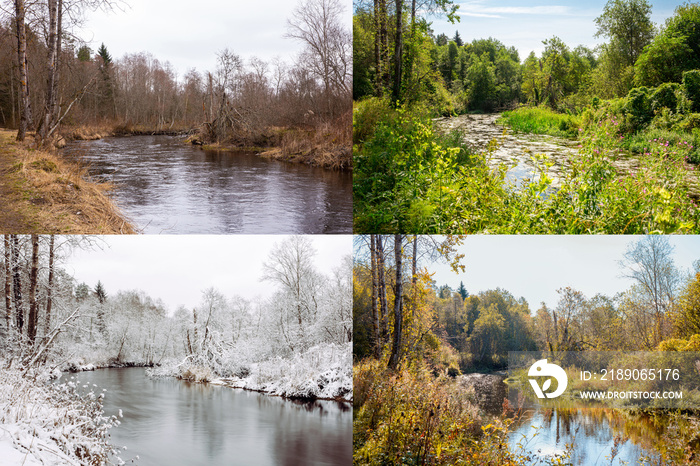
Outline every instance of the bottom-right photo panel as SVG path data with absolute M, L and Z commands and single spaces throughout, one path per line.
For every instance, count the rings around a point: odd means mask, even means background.
M 354 237 L 353 381 L 354 465 L 410 464 L 415 465 L 700 465 L 700 236 L 454 236 L 368 235 Z

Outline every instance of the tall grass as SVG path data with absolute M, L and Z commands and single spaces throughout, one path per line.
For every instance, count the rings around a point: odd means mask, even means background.
M 581 125 L 581 118 L 570 114 L 562 114 L 545 107 L 522 107 L 515 110 L 504 112 L 499 120 L 500 123 L 506 124 L 516 131 L 525 133 L 544 134 L 569 138 L 578 136 L 578 130 Z
M 96 234 L 135 233 L 133 227 L 108 194 L 112 187 L 109 183 L 98 183 L 90 179 L 86 169 L 75 163 L 69 162 L 56 153 L 28 148 L 13 141 L 14 134 L 7 131 L 0 131 L 0 154 L 10 166 L 7 175 L 16 191 L 13 201 L 13 207 L 25 217 L 27 225 L 19 229 L 18 233 L 33 232 L 71 234 Z

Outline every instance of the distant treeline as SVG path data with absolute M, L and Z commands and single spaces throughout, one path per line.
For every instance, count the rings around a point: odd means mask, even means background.
M 308 127 L 331 122 L 350 110 L 351 34 L 340 21 L 342 6 L 337 0 L 306 0 L 301 2 L 290 19 L 286 38 L 300 41 L 305 47 L 298 57 L 284 57 L 267 62 L 255 57 L 246 60 L 228 48 L 219 52 L 217 70 L 209 72 L 190 69 L 181 77 L 170 64 L 145 52 L 129 54 L 114 59 L 104 43 L 95 51 L 71 34 L 68 18 L 78 9 L 90 7 L 79 2 L 49 6 L 49 12 L 40 4 L 24 5 L 24 1 L 16 0 L 24 9 L 21 23 L 17 21 L 18 14 L 0 16 L 0 126 L 19 128 L 23 114 L 28 118 L 26 130 L 40 130 L 45 113 L 51 114 L 48 125 L 52 132 L 59 123 L 76 127 L 83 125 L 140 126 L 155 130 L 192 128 L 207 123 L 211 130 L 225 131 L 270 126 L 293 126 Z M 24 106 L 23 68 L 26 74 L 28 104 Z M 324 33 L 321 40 L 309 33 L 318 29 Z M 230 134 L 215 134 L 216 139 L 225 139 Z M 19 66 L 26 56 L 26 68 Z M 24 29 L 24 42 L 18 39 Z
M 677 7 L 673 15 L 658 29 L 651 21 L 651 5 L 645 0 L 609 0 L 595 21 L 596 37 L 606 37 L 607 42 L 593 49 L 580 45 L 572 48 L 556 36 L 543 40 L 544 49 L 540 57 L 532 51 L 522 62 L 515 47 L 508 47 L 495 38 L 480 39 L 464 43 L 458 29 L 453 37 L 442 34 L 435 35 L 428 20 L 409 8 L 409 21 L 396 21 L 397 8 L 406 16 L 404 2 L 388 2 L 379 0 L 372 3 L 357 1 L 354 18 L 354 100 L 369 96 L 391 96 L 394 101 L 427 103 L 438 113 L 444 114 L 474 110 L 490 111 L 523 103 L 548 105 L 555 109 L 575 111 L 590 103 L 592 98 L 606 99 L 625 96 L 634 87 L 659 85 L 666 82 L 680 83 L 684 71 L 700 68 L 700 4 L 690 1 Z M 436 11 L 443 10 L 449 19 L 456 19 L 453 1 L 431 1 L 426 3 Z

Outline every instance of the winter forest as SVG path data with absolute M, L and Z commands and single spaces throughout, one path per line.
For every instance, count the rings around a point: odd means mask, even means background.
M 352 263 L 349 253 L 325 272 L 320 272 L 314 237 L 266 237 L 267 252 L 258 279 L 267 290 L 261 297 L 228 296 L 212 286 L 201 291 L 197 306 L 172 309 L 160 298 L 139 290 L 111 289 L 109 281 L 96 276 L 89 284 L 75 279 L 70 273 L 72 257 L 94 254 L 110 249 L 110 238 L 85 236 L 4 235 L 2 247 L 3 318 L 0 328 L 0 395 L 0 423 L 7 434 L 0 434 L 0 453 L 8 449 L 8 441 L 25 454 L 24 445 L 39 465 L 47 459 L 35 448 L 27 448 L 32 438 L 63 456 L 87 464 L 101 464 L 115 453 L 106 436 L 108 429 L 119 421 L 103 414 L 94 394 L 81 394 L 78 385 L 45 384 L 65 371 L 79 372 L 105 368 L 144 366 L 152 380 L 174 377 L 184 381 L 216 384 L 253 390 L 292 399 L 352 400 L 351 348 L 352 344 Z M 350 248 L 343 241 L 332 240 L 338 251 Z M 234 236 L 227 243 L 249 244 Z M 149 264 L 129 264 L 129 268 L 150 267 Z M 28 400 L 17 393 L 33 393 Z M 55 412 L 56 399 L 63 408 Z M 181 240 L 182 247 L 194 246 Z M 193 269 L 201 265 L 186 264 Z

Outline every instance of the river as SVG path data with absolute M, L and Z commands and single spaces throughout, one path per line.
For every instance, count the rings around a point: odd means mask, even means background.
M 120 425 L 110 429 L 112 444 L 127 447 L 119 456 L 127 462 L 138 456 L 137 465 L 207 465 L 211 466 L 252 465 L 315 465 L 324 466 L 352 464 L 352 409 L 350 405 L 327 401 L 297 402 L 253 392 L 206 384 L 197 384 L 170 378 L 153 379 L 146 376 L 143 368 L 104 369 L 76 374 L 64 374 L 60 382 L 64 382 L 72 376 L 98 393 L 105 389 L 104 411 L 106 415 L 117 415 L 120 409 L 123 414 Z
M 509 444 L 511 451 L 533 457 L 532 461 L 526 465 L 548 464 L 541 459 L 570 452 L 570 463 L 576 466 L 630 466 L 642 464 L 644 458 L 657 459 L 659 455 L 654 448 L 660 441 L 662 430 L 650 420 L 639 417 L 630 419 L 622 412 L 609 408 L 578 405 L 574 402 L 563 403 L 555 407 L 544 409 L 537 403 L 518 396 L 518 389 L 503 383 L 504 375 L 467 374 L 458 378 L 457 383 L 463 389 L 473 388 L 476 401 L 480 409 L 489 415 L 499 416 L 503 411 L 503 399 L 523 399 L 523 404 L 520 415 L 516 416 L 509 435 Z
M 257 233 L 276 234 L 280 233 L 319 234 L 352 233 L 352 174 L 265 159 L 250 152 L 232 151 L 209 151 L 184 143 L 183 138 L 171 136 L 132 136 L 107 138 L 95 141 L 78 141 L 70 143 L 63 151 L 69 157 L 87 166 L 90 174 L 97 179 L 114 183 L 113 197 L 129 219 L 142 233 L 206 234 Z
M 489 154 L 489 162 L 494 168 L 503 165 L 511 166 L 507 173 L 507 178 L 516 182 L 533 177 L 534 167 L 531 157 L 536 154 L 544 154 L 552 164 L 548 172 L 553 181 L 552 185 L 556 187 L 560 186 L 563 176 L 570 165 L 569 159 L 578 149 L 579 141 L 546 135 L 516 133 L 501 125 L 495 124 L 501 114 L 467 114 L 449 118 L 442 118 L 435 120 L 437 128 L 444 133 L 459 129 L 464 135 L 464 140 L 476 150 L 485 150 L 490 142 L 495 139 L 498 143 L 498 147 Z M 628 154 L 618 153 L 613 164 L 622 172 L 629 172 L 635 170 L 639 165 L 636 159 Z

